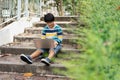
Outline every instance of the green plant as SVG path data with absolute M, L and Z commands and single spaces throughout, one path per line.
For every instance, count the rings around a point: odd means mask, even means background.
M 85 48 L 85 52 L 84 53 L 80 55 L 78 54 L 79 59 L 72 59 L 68 61 L 65 61 L 64 63 L 68 69 L 68 71 L 64 72 L 67 75 L 76 80 L 119 80 L 120 78 L 119 76 L 120 72 L 120 62 L 119 64 L 120 58 L 120 35 L 119 31 L 120 27 L 120 20 L 119 18 L 120 14 L 120 10 L 119 5 L 120 7 L 120 1 L 118 0 L 80 0 L 80 3 L 81 5 L 76 6 L 78 10 L 79 10 L 81 15 L 80 19 L 84 21 L 86 23 L 88 28 L 83 29 L 84 32 L 86 36 L 86 38 L 85 42 L 83 46 Z M 82 39 L 79 39 L 77 43 L 81 44 L 82 42 L 79 41 Z M 76 32 L 79 34 L 80 33 L 80 29 Z

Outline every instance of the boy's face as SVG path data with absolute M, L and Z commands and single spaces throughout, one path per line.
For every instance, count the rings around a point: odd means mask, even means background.
M 49 27 L 49 28 L 53 28 L 54 26 L 54 21 L 52 22 L 46 22 Z

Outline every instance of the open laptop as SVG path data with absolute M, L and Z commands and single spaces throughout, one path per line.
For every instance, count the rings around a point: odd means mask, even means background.
M 53 39 L 42 39 L 38 38 L 40 39 L 35 39 L 33 40 L 36 48 L 55 48 L 54 41 Z

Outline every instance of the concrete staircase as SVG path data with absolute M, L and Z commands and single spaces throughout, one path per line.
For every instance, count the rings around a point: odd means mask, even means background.
M 66 76 L 60 77 L 62 75 L 58 74 L 55 74 L 53 70 L 56 69 L 62 70 L 66 70 L 66 68 L 60 63 L 54 62 L 50 65 L 52 66 L 46 66 L 42 63 L 40 62 L 39 58 L 38 58 L 33 61 L 34 63 L 30 65 L 31 64 L 27 64 L 20 60 L 19 56 L 23 53 L 26 54 L 30 54 L 37 49 L 35 47 L 33 41 L 34 38 L 40 38 L 40 35 L 41 31 L 45 25 L 44 21 L 43 23 L 43 19 L 42 17 L 40 22 L 35 22 L 33 25 L 33 27 L 26 28 L 24 31 L 24 33 L 14 36 L 14 41 L 13 43 L 9 43 L 5 45 L 0 46 L 0 48 L 1 54 L 5 55 L 6 54 L 10 54 L 9 56 L 1 57 L 0 60 L 0 71 L 5 72 L 14 72 L 21 73 L 30 72 L 36 74 L 43 75 L 41 76 L 52 75 L 56 75 L 53 77 L 58 77 L 55 79 L 49 79 L 52 80 L 67 80 L 68 78 Z M 76 29 L 77 25 L 77 21 L 78 17 L 74 16 L 70 16 L 68 17 L 55 17 L 55 19 L 56 23 L 60 25 L 63 29 L 64 38 L 63 39 L 63 47 L 60 53 L 60 54 L 65 53 L 69 55 L 70 53 L 74 52 L 79 53 L 80 51 L 81 46 L 77 45 L 74 41 L 75 41 L 79 38 L 83 36 L 79 35 L 78 35 L 71 33 Z M 46 80 L 48 80 L 47 78 Z M 59 55 L 58 56 L 59 58 Z

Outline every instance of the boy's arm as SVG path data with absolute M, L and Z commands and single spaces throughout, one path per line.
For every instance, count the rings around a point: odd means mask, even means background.
M 59 43 L 61 43 L 63 39 L 63 33 L 61 28 L 59 29 L 57 34 L 58 38 L 56 41 Z
M 41 39 L 45 39 L 46 37 L 46 33 L 44 28 L 41 33 Z

